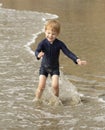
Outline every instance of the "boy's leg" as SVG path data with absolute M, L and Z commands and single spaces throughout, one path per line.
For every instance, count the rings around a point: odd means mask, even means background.
M 39 84 L 35 94 L 36 98 L 36 99 L 40 99 L 42 95 L 43 91 L 45 87 L 46 81 L 46 76 L 44 75 L 40 75 L 39 78 Z
M 58 97 L 59 95 L 59 76 L 57 75 L 53 75 L 52 78 L 52 84 L 54 95 Z

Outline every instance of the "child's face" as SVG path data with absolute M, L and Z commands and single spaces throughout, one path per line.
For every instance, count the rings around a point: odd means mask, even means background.
M 51 29 L 47 29 L 46 31 L 45 29 L 45 35 L 47 39 L 50 43 L 54 43 L 52 42 L 57 38 L 58 34 L 56 31 L 52 31 Z

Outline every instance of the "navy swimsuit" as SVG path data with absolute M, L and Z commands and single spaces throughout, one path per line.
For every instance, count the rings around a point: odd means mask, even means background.
M 35 54 L 38 60 L 39 60 L 38 55 L 41 51 L 44 52 L 44 55 L 42 59 L 40 70 L 40 75 L 45 75 L 47 77 L 49 73 L 51 76 L 55 74 L 58 75 L 59 75 L 59 58 L 60 50 L 62 50 L 64 54 L 74 61 L 77 65 L 77 61 L 78 57 L 67 48 L 65 44 L 61 41 L 57 39 L 55 39 L 55 40 L 52 45 L 47 39 L 44 39 L 44 40 L 40 42 L 35 52 Z

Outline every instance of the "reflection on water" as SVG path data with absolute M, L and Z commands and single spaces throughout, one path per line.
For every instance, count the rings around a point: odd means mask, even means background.
M 65 32 L 65 36 L 61 32 L 61 35 L 68 44 L 71 43 L 70 46 L 79 55 L 83 58 L 88 60 L 88 65 L 84 68 L 78 67 L 71 63 L 67 58 L 63 57 L 62 56 L 61 67 L 65 74 L 61 73 L 60 82 L 60 99 L 64 105 L 62 106 L 41 105 L 36 107 L 32 101 L 34 97 L 34 92 L 37 86 L 38 80 L 38 74 L 39 62 L 34 58 L 33 53 L 31 54 L 28 52 L 30 51 L 26 44 L 34 41 L 38 34 L 42 31 L 44 23 L 46 18 L 53 18 L 57 16 L 48 14 L 35 12 L 25 11 L 7 10 L 9 9 L 0 8 L 0 69 L 0 87 L 1 85 L 0 94 L 0 129 L 7 130 L 20 130 L 18 129 L 25 130 L 78 130 L 104 130 L 105 128 L 105 87 L 104 64 L 105 60 L 104 55 L 104 49 L 105 20 L 104 12 L 105 8 L 105 2 L 96 0 L 97 1 L 87 1 L 79 0 L 74 2 L 70 0 L 67 2 L 63 1 L 59 1 L 60 5 L 64 5 L 63 12 L 68 12 L 67 16 L 62 13 L 62 21 L 63 25 L 62 32 Z M 48 101 L 52 96 L 50 84 L 50 78 L 43 96 L 43 101 Z M 72 102 L 80 101 L 80 97 L 82 102 L 78 104 L 72 104 Z M 60 13 L 59 8 L 52 11 Z M 78 89 L 79 93 L 76 91 L 75 85 Z M 37 8 L 41 8 L 42 4 Z M 55 1 L 51 1 L 52 4 Z M 56 8 L 50 5 L 52 8 Z M 68 81 L 72 81 L 72 83 Z M 29 51 L 25 50 L 28 49 Z

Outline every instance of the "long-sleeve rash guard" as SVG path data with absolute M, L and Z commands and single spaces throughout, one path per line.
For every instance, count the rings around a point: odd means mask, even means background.
M 53 68 L 55 67 L 59 67 L 59 60 L 60 50 L 62 50 L 64 54 L 70 58 L 71 59 L 77 64 L 77 61 L 78 57 L 72 52 L 71 52 L 63 42 L 57 39 L 55 39 L 55 40 L 52 44 L 46 39 L 45 39 L 41 41 L 38 46 L 36 50 L 35 49 L 35 54 L 38 60 L 39 59 L 41 58 L 38 58 L 38 55 L 41 51 L 44 52 L 44 55 L 42 59 L 41 65 L 45 67 L 49 67 Z

